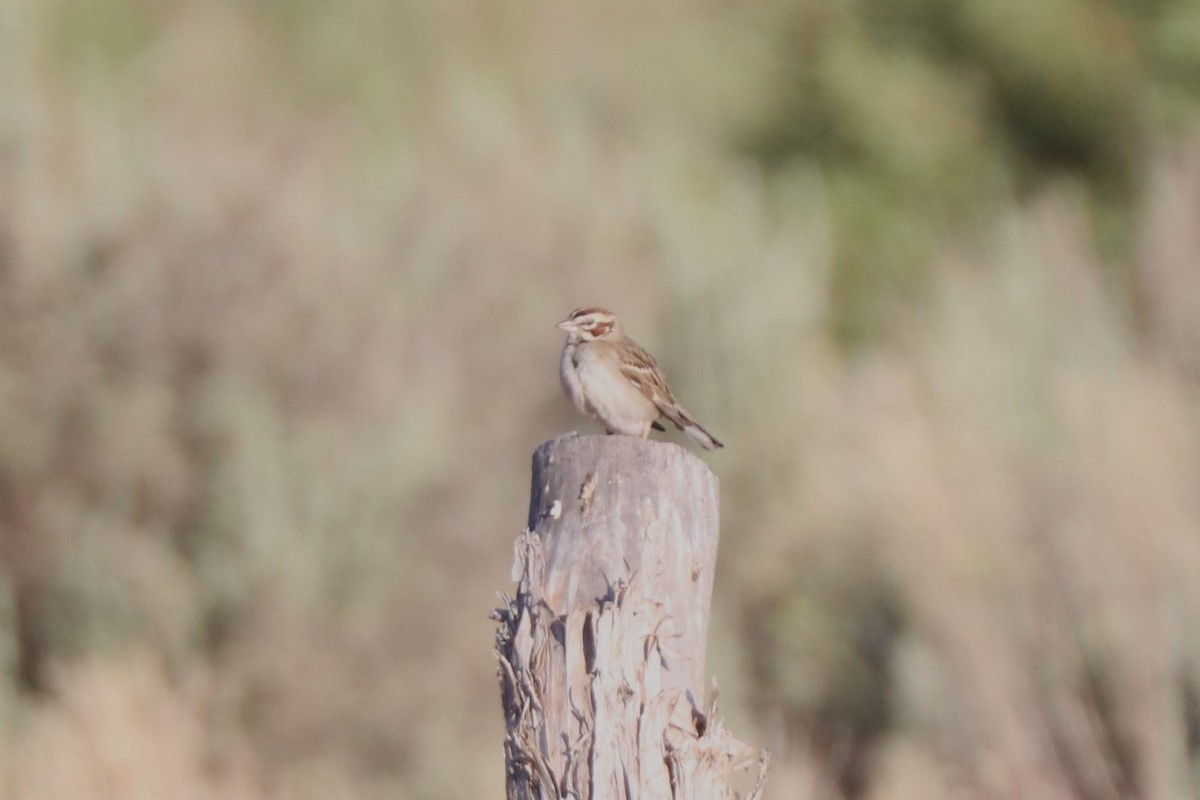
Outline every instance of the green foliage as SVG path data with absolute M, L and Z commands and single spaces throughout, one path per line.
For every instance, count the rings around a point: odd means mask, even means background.
M 153 43 L 157 25 L 154 3 L 138 0 L 98 0 L 94 2 L 75 0 L 53 0 L 39 5 L 45 42 L 53 49 L 54 61 L 73 71 L 78 70 L 84 72 L 107 66 L 126 66 Z
M 1133 6 L 1112 2 L 1009 0 L 909 0 L 852 4 L 810 1 L 790 4 L 773 38 L 779 53 L 772 108 L 743 136 L 749 150 L 771 167 L 795 158 L 815 160 L 829 178 L 837 221 L 835 258 L 837 301 L 834 329 L 843 341 L 858 342 L 879 332 L 893 298 L 910 297 L 928 284 L 926 266 L 939 243 L 953 237 L 967 237 L 1004 202 L 1069 175 L 1084 181 L 1102 205 L 1122 211 L 1105 219 L 1127 229 L 1148 146 L 1167 118 L 1180 118 L 1171 103 L 1194 109 L 1200 81 L 1180 79 L 1194 70 L 1196 48 L 1188 49 L 1190 3 Z M 1107 259 L 1128 260 L 1129 237 L 1105 235 L 1113 228 L 1097 226 Z

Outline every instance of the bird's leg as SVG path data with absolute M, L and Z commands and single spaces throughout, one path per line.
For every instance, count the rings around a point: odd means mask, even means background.
M 652 426 L 653 422 L 647 422 L 644 426 L 641 435 L 641 439 L 649 439 L 650 433 Z

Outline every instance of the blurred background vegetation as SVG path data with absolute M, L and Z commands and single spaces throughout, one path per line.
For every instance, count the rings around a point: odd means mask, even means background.
M 316 2 L 309 0 L 0 0 L 0 794 L 15 798 L 469 798 L 502 796 L 502 735 L 488 612 L 510 584 L 511 543 L 525 521 L 529 453 L 544 439 L 579 426 L 557 386 L 558 319 L 578 304 L 607 304 L 661 360 L 681 397 L 729 446 L 707 460 L 722 480 L 724 533 L 710 659 L 734 733 L 775 751 L 769 798 L 1186 798 L 1200 795 L 1200 9 L 1194 0 L 791 0 L 776 3 Z

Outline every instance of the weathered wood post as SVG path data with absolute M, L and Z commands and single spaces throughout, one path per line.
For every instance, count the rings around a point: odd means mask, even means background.
M 732 786 L 733 774 L 759 763 L 757 782 L 747 777 L 748 799 L 759 797 L 766 771 L 766 755 L 733 738 L 714 717 L 715 703 L 703 706 L 705 651 L 718 538 L 718 490 L 716 477 L 697 456 L 677 445 L 622 436 L 578 436 L 571 434 L 545 443 L 535 451 L 528 528 L 516 543 L 514 574 L 519 589 L 495 612 L 502 698 L 506 727 L 507 800 L 562 798 L 643 800 L 730 799 L 741 797 Z

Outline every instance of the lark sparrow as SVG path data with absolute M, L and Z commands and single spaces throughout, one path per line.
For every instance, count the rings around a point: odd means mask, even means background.
M 658 365 L 650 354 L 626 335 L 620 322 L 613 313 L 598 307 L 581 307 L 557 325 L 567 336 L 560 363 L 560 376 L 565 393 L 581 413 L 599 420 L 610 434 L 616 433 L 648 438 L 651 428 L 665 430 L 657 419 L 665 417 L 706 449 L 713 450 L 724 446 L 688 414 L 675 400 Z

